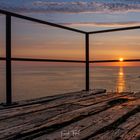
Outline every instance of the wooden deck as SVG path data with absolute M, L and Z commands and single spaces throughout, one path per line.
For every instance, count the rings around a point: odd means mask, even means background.
M 140 93 L 133 94 L 128 92 L 122 93 L 106 93 L 105 90 L 92 90 L 88 92 L 83 91 L 54 96 L 21 102 L 17 105 L 10 107 L 6 107 L 0 106 L 0 139 L 5 140 L 22 140 L 26 139 L 43 140 L 89 140 L 124 140 L 140 140 Z

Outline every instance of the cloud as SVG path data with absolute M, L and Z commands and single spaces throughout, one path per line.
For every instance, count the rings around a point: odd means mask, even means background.
M 104 22 L 79 22 L 75 23 L 58 23 L 66 26 L 70 26 L 83 27 L 119 27 L 134 26 L 140 26 L 140 22 L 110 22 L 112 23 Z
M 43 0 L 31 0 L 29 1 L 25 0 L 21 2 L 14 0 L 15 3 L 10 2 L 6 0 L 4 1 L 2 0 L 0 3 L 0 8 L 1 8 L 14 11 L 27 12 L 48 12 L 73 13 L 83 13 L 87 12 L 96 13 L 98 12 L 103 13 L 122 12 L 128 12 L 135 11 L 140 12 L 140 1 L 138 0 L 133 0 L 133 2 L 129 0 L 115 0 L 112 2 L 108 0 L 100 1 L 100 2 L 96 0 L 91 0 L 83 1 L 85 0 L 69 1 L 69 2 L 65 0 L 61 1 L 57 0 L 53 1 Z
M 74 13 L 89 12 L 93 13 L 100 12 L 125 12 L 136 11 L 140 11 L 140 2 L 139 4 L 133 3 L 134 4 L 117 2 L 115 3 L 98 2 L 94 1 L 88 2 L 83 1 L 71 2 L 47 2 L 41 1 L 37 1 L 33 3 L 33 6 L 35 6 L 43 10 L 43 9 L 49 12 L 57 12 Z

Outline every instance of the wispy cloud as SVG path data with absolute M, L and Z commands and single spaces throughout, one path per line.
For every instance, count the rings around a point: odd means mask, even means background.
M 58 24 L 62 24 L 66 26 L 70 26 L 83 27 L 93 27 L 91 26 L 96 27 L 119 27 L 134 26 L 140 26 L 140 22 L 110 22 L 112 23 L 104 22 L 78 22 L 76 23 L 60 23 Z
M 107 0 L 102 1 L 94 0 L 86 0 L 88 1 L 83 0 L 71 1 L 65 0 L 61 1 L 57 0 L 53 1 L 45 0 L 24 0 L 20 2 L 17 0 L 14 0 L 15 3 L 11 2 L 11 3 L 7 0 L 1 0 L 0 3 L 0 8 L 7 9 L 9 10 L 10 9 L 14 11 L 27 12 L 52 12 L 73 13 L 90 12 L 94 13 L 99 12 L 103 13 L 118 12 L 128 12 L 135 11 L 140 12 L 140 1 L 138 0 L 113 0 L 115 1 Z M 15 2 L 17 1 L 17 3 Z
M 122 2 L 116 3 L 118 2 L 114 3 L 98 2 L 93 1 L 91 2 L 80 1 L 74 2 L 50 2 L 40 1 L 36 1 L 35 3 L 34 1 L 32 7 L 35 11 L 35 9 L 39 11 L 53 12 L 74 13 L 79 13 L 84 12 L 82 13 L 89 12 L 93 13 L 100 12 L 106 13 L 113 12 L 125 12 L 136 11 L 140 11 L 140 2 L 139 4 L 135 3 L 132 4 L 128 3 L 120 3 Z M 38 8 L 35 8 L 36 7 Z

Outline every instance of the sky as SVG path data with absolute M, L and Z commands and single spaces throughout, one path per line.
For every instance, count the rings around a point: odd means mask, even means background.
M 140 0 L 10 0 L 0 0 L 0 9 L 5 9 L 17 13 L 40 19 L 47 21 L 82 30 L 87 31 L 92 31 L 106 29 L 140 25 Z M 19 57 L 24 57 L 41 58 L 73 59 L 84 60 L 85 58 L 84 49 L 84 36 L 81 34 L 63 30 L 48 26 L 42 25 L 27 21 L 15 18 L 12 18 L 12 56 Z M 132 59 L 139 58 L 140 44 L 140 29 L 138 30 L 109 33 L 94 35 L 90 35 L 90 60 L 113 59 L 117 59 L 121 57 L 125 59 Z M 3 56 L 5 51 L 4 52 L 5 42 L 4 44 L 5 36 L 5 20 L 4 16 L 0 16 L 0 49 L 1 47 L 0 55 Z

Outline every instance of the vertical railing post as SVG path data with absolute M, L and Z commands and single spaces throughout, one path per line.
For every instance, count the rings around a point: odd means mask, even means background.
M 6 105 L 11 105 L 12 103 L 12 87 L 11 72 L 11 16 L 7 14 L 6 17 Z
M 85 35 L 85 51 L 86 57 L 85 55 L 86 59 L 86 81 L 85 85 L 86 91 L 89 91 L 89 35 L 87 32 Z

